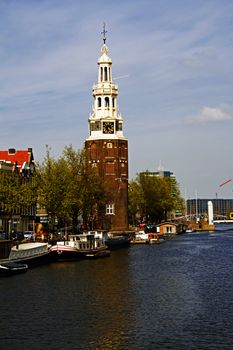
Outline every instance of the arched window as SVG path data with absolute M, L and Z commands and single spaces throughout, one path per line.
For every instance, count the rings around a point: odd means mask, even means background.
M 105 107 L 108 108 L 109 108 L 109 97 L 105 97 Z
M 91 144 L 91 149 L 90 156 L 91 160 L 97 160 L 97 145 L 94 143 Z
M 98 108 L 102 107 L 101 106 L 101 97 L 98 97 Z
M 101 66 L 100 71 L 100 79 L 102 83 L 103 80 L 103 68 Z
M 115 108 L 115 98 L 112 98 L 112 107 Z
M 108 81 L 108 77 L 107 74 L 108 76 L 107 71 L 107 67 L 105 67 L 104 70 L 104 80 L 107 81 Z

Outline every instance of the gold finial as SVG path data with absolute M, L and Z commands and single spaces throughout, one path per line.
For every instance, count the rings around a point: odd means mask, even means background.
M 103 31 L 100 33 L 103 34 L 103 41 L 105 45 L 106 39 L 106 34 L 107 32 L 105 26 L 105 21 L 103 24 Z

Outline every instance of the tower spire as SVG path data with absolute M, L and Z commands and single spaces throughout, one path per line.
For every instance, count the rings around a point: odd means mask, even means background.
M 103 31 L 100 33 L 104 35 L 103 36 L 102 38 L 105 45 L 106 39 L 106 35 L 107 31 L 106 30 L 106 25 L 104 21 L 103 26 Z

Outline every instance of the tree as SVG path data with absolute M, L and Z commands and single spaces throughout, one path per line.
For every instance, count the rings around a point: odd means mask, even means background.
M 55 220 L 60 217 L 63 210 L 63 204 L 65 196 L 66 189 L 65 176 L 65 164 L 60 160 L 56 160 L 51 156 L 50 152 L 50 148 L 46 145 L 46 155 L 42 163 L 43 164 L 37 164 L 35 177 L 38 188 L 38 203 L 40 207 L 45 208 L 50 219 L 52 226 L 55 224 Z
M 128 204 L 129 222 L 130 222 L 134 225 L 136 224 L 138 217 L 139 213 L 140 213 L 143 206 L 143 194 L 142 189 L 140 185 L 136 180 L 132 180 L 129 184 L 128 189 Z
M 10 170 L 0 170 L 0 208 L 5 217 L 7 217 L 12 223 L 12 218 L 14 214 L 29 213 L 30 209 L 36 205 L 36 188 L 34 183 L 32 177 L 25 177 L 20 174 L 13 172 Z
M 101 203 L 104 197 L 104 188 L 99 177 L 93 169 L 88 167 L 87 163 L 86 150 L 76 151 L 71 147 L 73 146 L 69 146 L 64 148 L 63 156 L 67 165 L 69 181 L 68 189 L 66 199 L 66 207 L 72 220 L 74 228 L 76 227 L 78 222 L 78 218 L 81 214 L 85 225 L 85 226 L 89 226 L 93 229 L 93 224 L 96 219 L 96 214 L 97 210 L 95 210 Z M 91 226 L 87 224 L 91 222 Z
M 132 216 L 135 217 L 137 211 L 140 215 L 141 219 L 144 218 L 147 222 L 156 223 L 160 222 L 167 219 L 167 214 L 172 211 L 175 207 L 178 198 L 180 198 L 178 185 L 173 180 L 172 188 L 170 178 L 161 177 L 157 176 L 150 176 L 149 172 L 147 171 L 137 175 L 136 180 L 132 181 L 129 186 L 129 211 Z
M 93 223 L 94 217 L 94 208 L 101 203 L 102 198 L 104 198 L 104 189 L 99 178 L 95 172 L 87 166 L 87 163 L 85 150 L 75 151 L 71 145 L 65 147 L 60 158 L 56 160 L 50 155 L 50 150 L 47 145 L 46 156 L 42 164 L 37 166 L 37 181 L 39 188 L 39 195 L 38 200 L 41 206 L 45 208 L 50 217 L 53 225 L 55 222 L 55 218 L 58 222 L 58 226 L 61 227 L 71 222 L 75 232 L 78 224 L 78 218 L 82 215 L 86 224 L 91 219 Z

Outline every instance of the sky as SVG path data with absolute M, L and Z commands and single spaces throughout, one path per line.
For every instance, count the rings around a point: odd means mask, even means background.
M 100 0 L 0 0 L 0 149 L 5 150 L 9 148 L 24 149 L 32 147 L 36 162 L 43 162 L 48 144 L 54 157 L 60 157 L 65 146 L 71 145 L 76 149 L 81 149 L 88 135 L 88 118 L 92 110 L 92 87 L 97 81 L 98 66 L 97 62 L 101 54 L 103 22 L 106 22 L 106 41 L 113 64 L 113 78 L 119 87 L 118 106 L 124 120 L 124 134 L 129 143 L 129 179 L 135 179 L 138 173 L 145 170 L 157 171 L 159 167 L 174 173 L 184 198 L 233 198 L 233 181 L 220 187 L 221 182 L 233 178 L 233 163 L 231 153 L 233 149 L 233 0 Z

